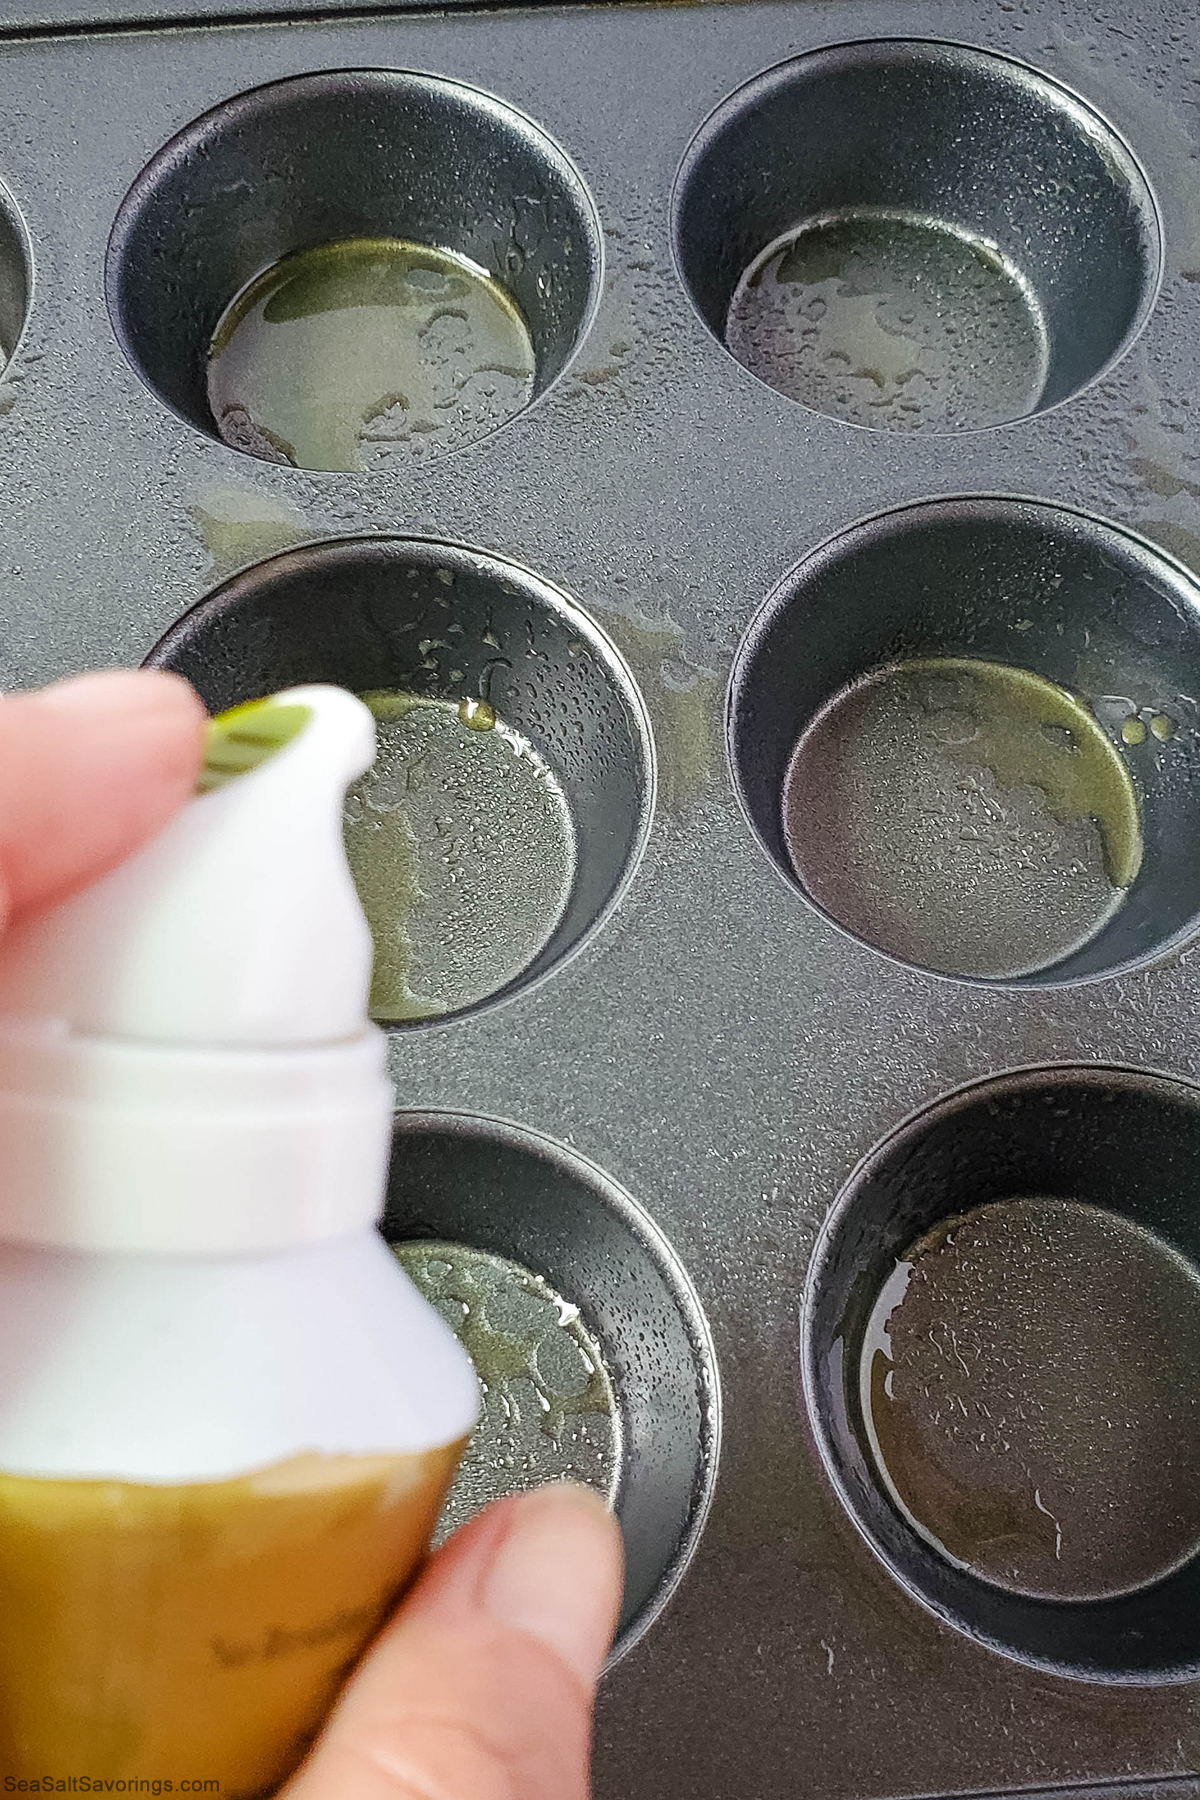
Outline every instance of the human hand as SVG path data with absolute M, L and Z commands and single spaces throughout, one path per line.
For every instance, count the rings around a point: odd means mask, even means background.
M 206 714 L 198 697 L 180 677 L 156 672 L 109 671 L 72 678 L 39 691 L 10 693 L 0 698 L 0 929 L 20 914 L 54 903 L 115 867 L 161 829 L 194 790 L 202 759 Z
M 280 1800 L 586 1800 L 594 1687 L 615 1625 L 621 1590 L 621 1536 L 600 1500 L 586 1489 L 563 1486 L 515 1497 L 490 1507 L 431 1558 L 417 1584 L 352 1676 L 322 1736 Z M 166 673 L 112 671 L 0 698 L 0 927 L 95 880 L 150 839 L 194 791 L 203 753 L 205 710 L 186 682 Z
M 616 1623 L 621 1590 L 620 1531 L 598 1497 L 585 1487 L 552 1486 L 495 1503 L 458 1532 L 433 1556 L 416 1585 L 350 1680 L 315 1750 L 282 1792 L 279 1800 L 587 1800 L 593 1693 Z

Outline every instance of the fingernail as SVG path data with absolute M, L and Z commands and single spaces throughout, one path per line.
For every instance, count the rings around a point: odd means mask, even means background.
M 620 1595 L 621 1555 L 619 1530 L 600 1497 L 587 1488 L 564 1484 L 539 1490 L 510 1503 L 509 1527 L 494 1549 L 491 1566 L 480 1590 L 484 1610 L 499 1623 L 528 1632 L 555 1652 L 589 1688 L 596 1683 L 610 1644 Z
M 190 697 L 191 706 L 198 712 L 201 704 L 181 677 L 163 671 L 141 670 L 104 670 L 67 678 L 41 690 L 38 697 L 43 704 L 71 713 L 78 718 L 98 719 L 115 716 L 143 716 L 169 710 L 184 710 Z

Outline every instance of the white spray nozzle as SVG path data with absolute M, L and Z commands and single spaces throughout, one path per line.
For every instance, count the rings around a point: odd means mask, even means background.
M 212 725 L 202 790 L 140 852 L 92 886 L 17 926 L 0 945 L 0 1238 L 77 1249 L 197 1254 L 258 1251 L 334 1237 L 367 1225 L 378 1216 L 386 1173 L 393 1101 L 382 1036 L 366 1017 L 373 947 L 345 857 L 342 820 L 345 787 L 373 760 L 375 726 L 366 706 L 339 688 L 306 685 L 222 717 Z
M 344 856 L 341 822 L 345 789 L 374 759 L 374 724 L 367 707 L 342 689 L 313 685 L 294 689 L 222 716 L 211 729 L 202 791 L 143 849 L 102 880 L 14 930 L 0 950 L 0 1017 L 51 1020 L 73 1033 L 176 1045 L 253 1046 L 327 1044 L 361 1032 L 365 1020 L 372 954 L 370 937 Z

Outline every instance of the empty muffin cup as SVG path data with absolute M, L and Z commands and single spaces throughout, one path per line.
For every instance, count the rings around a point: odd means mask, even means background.
M 1128 1069 L 1064 1066 L 1020 1071 L 959 1090 L 904 1123 L 863 1160 L 832 1209 L 813 1258 L 803 1320 L 804 1386 L 819 1451 L 838 1496 L 872 1549 L 911 1594 L 946 1622 L 1010 1657 L 1084 1679 L 1140 1684 L 1194 1679 L 1200 1671 L 1200 1406 L 1194 1371 L 1200 1351 L 1200 1228 L 1193 1199 L 1200 1176 L 1200 1088 Z
M 426 460 L 482 438 L 543 393 L 562 372 L 587 328 L 600 286 L 601 240 L 595 210 L 577 169 L 551 139 L 513 107 L 461 83 L 418 73 L 368 69 L 310 73 L 239 94 L 185 127 L 144 168 L 119 209 L 109 245 L 106 286 L 114 328 L 134 367 L 170 407 L 201 430 L 263 459 L 311 468 L 365 470 Z
M 673 232 L 677 262 L 687 289 L 710 330 L 752 373 L 790 398 L 854 425 L 943 433 L 988 427 L 1042 412 L 1086 387 L 1126 349 L 1152 307 L 1160 275 L 1161 233 L 1152 194 L 1131 149 L 1085 102 L 1042 74 L 1003 56 L 956 44 L 894 39 L 823 48 L 767 71 L 729 97 L 702 127 L 684 157 L 674 193 Z
M 653 802 L 654 757 L 643 703 L 622 658 L 589 618 L 561 592 L 518 565 L 460 546 L 415 538 L 338 540 L 288 552 L 234 576 L 177 621 L 147 660 L 187 675 L 212 711 L 307 681 L 329 681 L 365 697 L 377 720 L 377 761 L 346 798 L 347 849 L 376 943 L 371 1013 L 391 1026 L 447 1016 L 526 987 L 577 951 L 615 906 L 641 855 Z
M 964 497 L 915 505 L 858 524 L 815 551 L 783 579 L 754 621 L 735 660 L 728 701 L 729 748 L 738 792 L 758 838 L 782 874 L 834 923 L 900 961 L 962 979 L 1051 986 L 1106 975 L 1177 948 L 1194 933 L 1200 913 L 1200 715 L 1200 587 L 1180 565 L 1121 528 L 1062 508 L 1014 500 Z
M 626 1651 L 658 1616 L 682 1577 L 700 1537 L 715 1481 L 720 1431 L 719 1391 L 711 1339 L 698 1301 L 675 1255 L 637 1203 L 590 1163 L 534 1132 L 454 1113 L 401 1113 L 397 1117 L 383 1234 L 471 1351 L 484 1389 L 483 1421 L 447 1505 L 443 1526 L 461 1523 L 490 1498 L 561 1477 L 585 1480 L 612 1499 L 626 1544 L 625 1593 L 614 1656 Z

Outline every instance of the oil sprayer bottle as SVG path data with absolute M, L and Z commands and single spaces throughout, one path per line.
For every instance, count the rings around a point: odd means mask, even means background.
M 372 948 L 341 848 L 344 786 L 370 763 L 375 735 L 369 711 L 340 689 L 312 686 L 240 709 L 213 724 L 203 790 L 135 857 L 88 889 L 15 929 L 0 947 L 0 1775 L 172 1780 L 217 1780 L 224 1797 L 269 1793 L 302 1757 L 343 1677 L 422 1555 L 477 1411 L 474 1372 L 453 1334 L 404 1277 L 375 1229 L 386 1174 L 392 1101 L 381 1034 L 365 1020 Z

